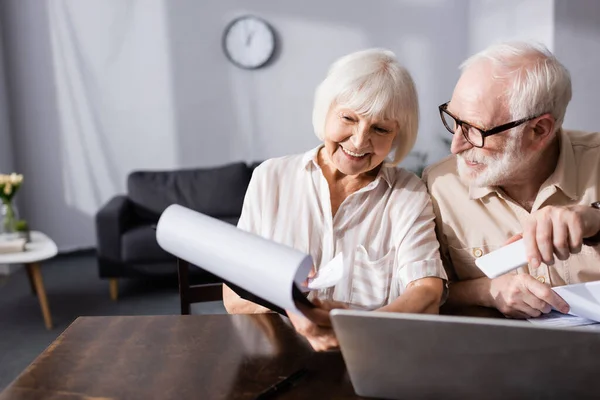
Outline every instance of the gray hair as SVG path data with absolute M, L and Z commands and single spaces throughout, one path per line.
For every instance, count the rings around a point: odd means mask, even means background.
M 391 164 L 396 164 L 403 160 L 412 149 L 415 143 L 418 129 L 419 111 L 417 92 L 412 78 L 408 71 L 398 62 L 393 52 L 383 49 L 369 49 L 352 53 L 341 58 L 332 64 L 324 81 L 317 87 L 315 95 L 312 120 L 315 133 L 320 140 L 324 140 L 324 132 L 327 114 L 334 104 L 339 104 L 349 108 L 362 115 L 397 121 L 399 132 L 395 139 L 393 148 L 394 156 Z
M 483 61 L 490 61 L 495 70 L 495 78 L 507 78 L 511 79 L 504 94 L 513 120 L 548 113 L 555 118 L 555 132 L 561 128 L 568 104 L 572 96 L 571 78 L 568 71 L 544 45 L 524 42 L 506 42 L 491 46 L 467 59 L 460 67 L 463 72 L 475 63 Z

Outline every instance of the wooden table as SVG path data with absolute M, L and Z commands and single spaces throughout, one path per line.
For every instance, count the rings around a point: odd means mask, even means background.
M 42 232 L 33 231 L 30 233 L 31 241 L 25 245 L 25 251 L 14 253 L 0 254 L 0 264 L 24 264 L 30 283 L 32 292 L 38 296 L 39 301 L 45 325 L 47 329 L 52 329 L 52 320 L 41 273 L 40 262 L 47 260 L 55 256 L 58 252 L 55 242 Z
M 310 371 L 295 386 L 279 395 L 277 399 L 356 399 L 340 352 L 315 353 L 285 320 L 276 314 L 260 315 L 151 316 L 119 317 L 80 317 L 59 336 L 0 396 L 0 400 L 73 399 L 252 399 L 267 387 L 303 367 Z

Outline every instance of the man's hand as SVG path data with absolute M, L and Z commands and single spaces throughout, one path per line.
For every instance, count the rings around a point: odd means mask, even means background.
M 309 308 L 299 305 L 300 309 L 304 315 L 297 314 L 290 311 L 286 311 L 289 318 L 298 333 L 305 337 L 315 351 L 324 351 L 339 347 L 339 344 L 331 327 L 331 323 L 329 315 L 329 311 L 335 308 L 347 308 L 346 304 L 332 301 L 321 301 L 316 298 L 313 302 L 317 308 Z
M 517 318 L 524 318 L 537 317 L 544 313 L 549 313 L 552 308 L 566 314 L 569 310 L 568 304 L 548 286 L 540 282 L 529 274 L 507 274 L 491 280 L 490 285 L 490 293 L 492 298 L 493 306 L 508 317 Z
M 554 254 L 560 260 L 565 260 L 572 254 L 578 253 L 581 249 L 584 239 L 596 235 L 600 230 L 600 211 L 589 206 L 578 205 L 563 207 L 547 206 L 533 213 L 523 226 L 523 234 L 530 268 L 537 268 L 542 261 L 551 266 L 554 262 Z

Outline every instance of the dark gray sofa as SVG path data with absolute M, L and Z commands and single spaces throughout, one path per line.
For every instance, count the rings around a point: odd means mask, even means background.
M 127 194 L 115 196 L 96 213 L 97 256 L 100 278 L 111 279 L 111 296 L 116 299 L 116 278 L 155 277 L 161 278 L 176 277 L 177 272 L 176 259 L 161 249 L 156 241 L 154 228 L 161 213 L 170 205 L 176 203 L 232 224 L 237 224 L 241 211 L 246 190 L 254 169 L 259 163 L 249 165 L 239 162 L 213 168 L 186 169 L 170 171 L 137 171 L 129 174 L 127 184 Z M 208 283 L 219 282 L 218 278 L 199 268 L 190 268 L 190 278 L 195 283 Z

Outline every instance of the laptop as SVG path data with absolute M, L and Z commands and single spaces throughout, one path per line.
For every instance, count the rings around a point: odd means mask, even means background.
M 331 312 L 331 318 L 354 390 L 360 396 L 390 399 L 441 398 L 459 399 L 520 398 L 600 398 L 600 332 L 576 328 L 549 328 L 522 321 L 486 318 L 376 312 L 336 309 Z

